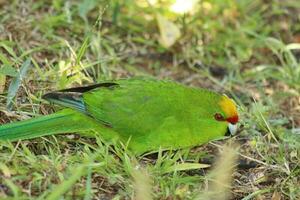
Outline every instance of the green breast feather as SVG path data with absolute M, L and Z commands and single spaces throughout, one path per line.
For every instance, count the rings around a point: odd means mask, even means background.
M 72 123 L 75 131 L 83 132 L 89 130 L 96 131 L 106 139 L 114 137 L 120 139 L 124 144 L 128 143 L 130 148 L 135 152 L 140 153 L 161 148 L 166 149 L 172 149 L 195 146 L 205 143 L 211 140 L 218 139 L 224 136 L 227 130 L 228 123 L 223 121 L 217 121 L 214 117 L 214 113 L 223 113 L 218 103 L 223 96 L 207 90 L 192 88 L 170 81 L 160 81 L 152 79 L 133 78 L 103 83 L 92 86 L 68 89 L 51 93 L 45 95 L 44 98 L 51 102 L 70 108 L 60 111 L 61 116 L 64 112 L 68 113 L 69 117 L 62 118 L 60 122 L 56 113 L 48 116 L 40 117 L 40 123 L 44 123 L 44 127 L 47 127 L 47 120 L 51 118 L 51 125 L 48 129 L 50 133 L 48 134 L 46 129 L 38 134 L 29 134 L 25 135 L 26 129 L 32 128 L 31 132 L 35 132 L 34 127 L 38 118 L 27 121 L 0 126 L 0 139 L 16 140 L 17 139 L 27 139 L 44 135 L 72 132 Z M 57 128 L 62 124 L 70 124 L 61 131 Z M 71 122 L 70 115 L 74 116 Z M 19 128 L 22 124 L 23 128 Z

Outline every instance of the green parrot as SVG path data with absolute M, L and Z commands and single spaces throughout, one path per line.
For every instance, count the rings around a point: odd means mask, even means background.
M 200 145 L 212 140 L 221 139 L 229 131 L 234 132 L 239 119 L 236 106 L 233 100 L 224 95 L 219 94 L 205 89 L 194 88 L 170 81 L 147 78 L 131 78 L 100 83 L 92 86 L 72 88 L 50 93 L 44 95 L 43 98 L 55 104 L 65 107 L 65 109 L 52 114 L 23 121 L 0 126 L 0 140 L 15 141 L 21 139 L 29 139 L 48 135 L 65 133 L 100 134 L 104 140 L 117 140 L 127 145 L 133 151 L 139 154 L 150 151 L 156 151 L 160 148 L 165 149 L 175 149 Z

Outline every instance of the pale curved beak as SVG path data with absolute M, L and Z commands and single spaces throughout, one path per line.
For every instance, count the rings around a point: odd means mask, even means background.
M 236 131 L 237 133 L 237 128 L 238 128 L 237 124 L 233 124 L 229 123 L 228 125 L 228 129 L 230 133 L 230 135 L 235 135 Z

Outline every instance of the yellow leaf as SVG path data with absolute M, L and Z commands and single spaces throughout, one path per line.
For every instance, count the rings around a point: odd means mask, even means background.
M 9 178 L 11 177 L 11 173 L 9 169 L 5 164 L 1 163 L 0 166 L 0 171 L 2 171 L 4 177 Z
M 177 40 L 180 36 L 181 34 L 179 29 L 177 25 L 172 22 L 168 20 L 164 17 L 163 16 L 158 14 L 157 16 L 157 20 L 160 32 L 160 36 L 159 41 L 162 46 L 166 48 L 168 48 L 172 46 Z
M 279 192 L 275 191 L 272 196 L 271 200 L 281 200 L 281 194 Z
M 7 76 L 0 74 L 0 93 L 3 93 L 4 91 L 6 81 L 6 77 Z

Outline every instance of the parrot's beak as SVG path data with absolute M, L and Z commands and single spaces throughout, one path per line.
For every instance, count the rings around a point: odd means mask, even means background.
M 235 134 L 237 131 L 237 124 L 234 124 L 228 123 L 228 130 L 230 134 L 231 135 L 235 135 Z

